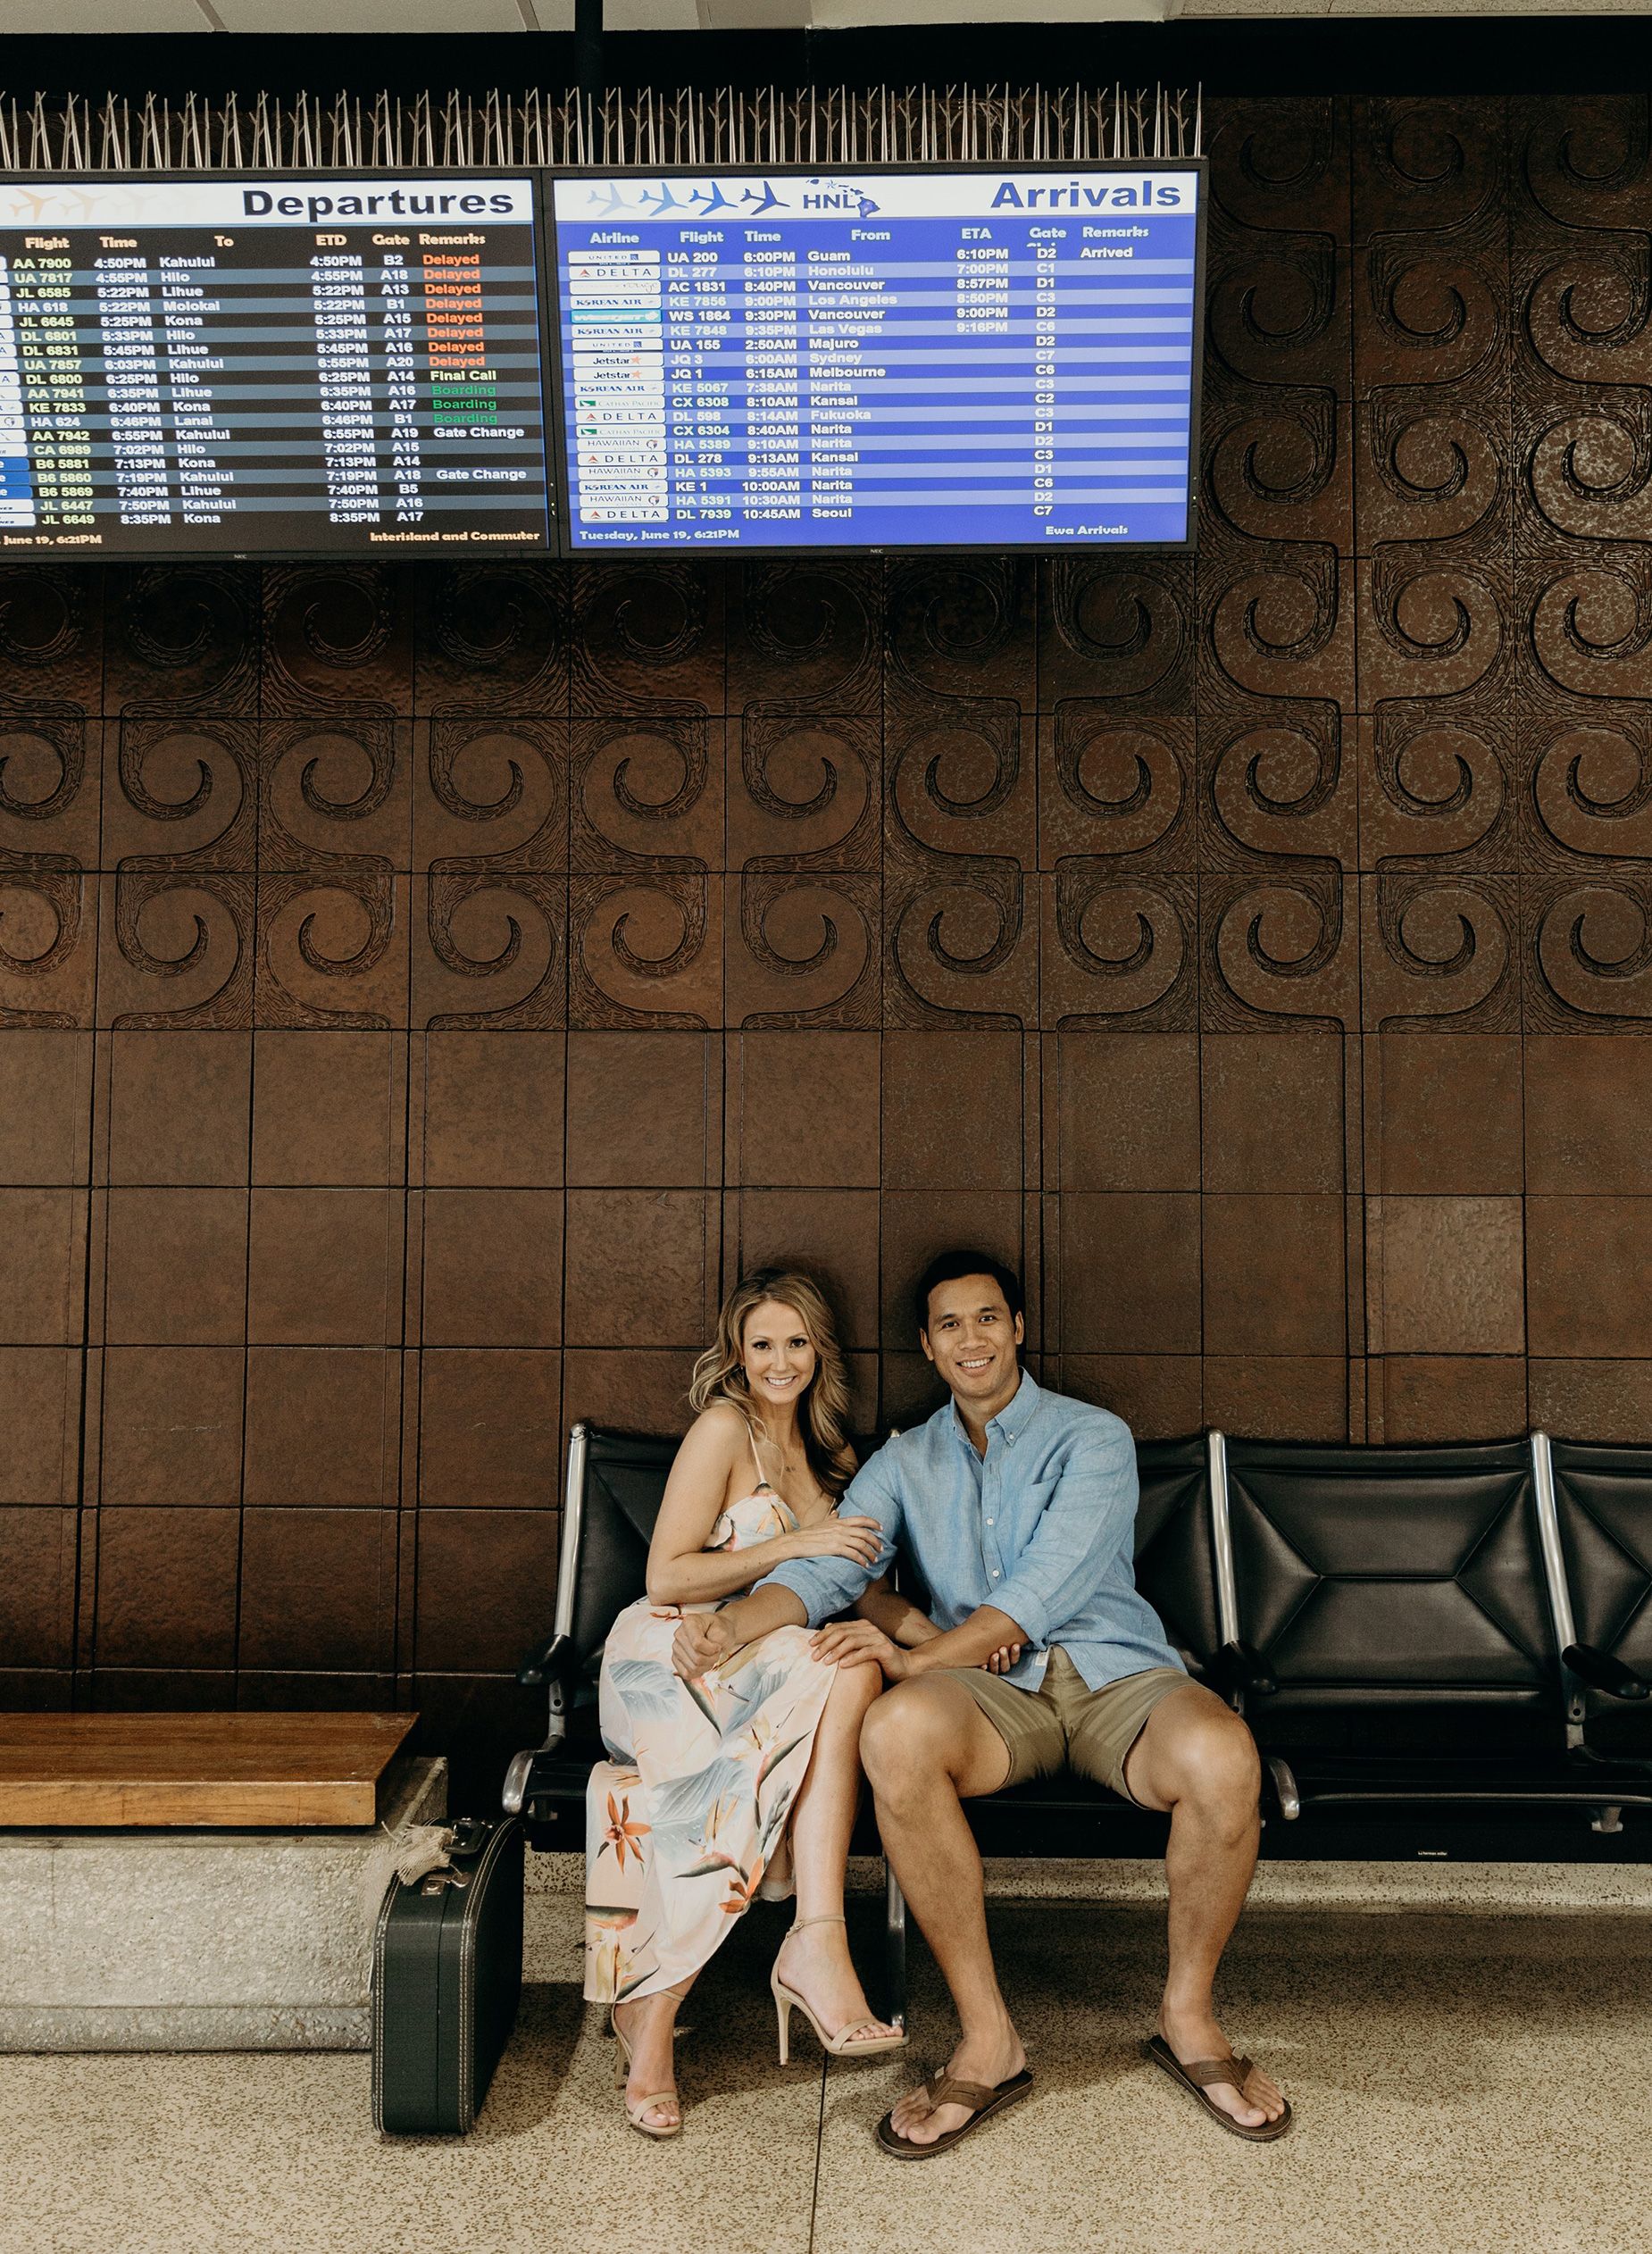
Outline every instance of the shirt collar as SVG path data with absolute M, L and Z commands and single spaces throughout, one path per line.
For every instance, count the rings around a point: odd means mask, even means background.
M 995 1430 L 1011 1441 L 1024 1430 L 1035 1413 L 1041 1397 L 1041 1390 L 1023 1366 L 1017 1390 L 1005 1407 L 988 1422 L 986 1428 L 989 1440 Z M 956 1437 L 967 1447 L 972 1446 L 955 1401 L 949 1401 L 940 1414 L 948 1416 Z

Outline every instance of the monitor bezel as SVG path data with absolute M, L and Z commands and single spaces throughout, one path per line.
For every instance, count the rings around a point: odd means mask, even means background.
M 635 557 L 824 559 L 830 558 L 1075 555 L 1174 555 L 1197 554 L 1199 517 L 1202 387 L 1206 325 L 1206 285 L 1210 160 L 1202 156 L 1085 162 L 1050 160 L 833 163 L 830 162 L 658 166 L 607 164 L 553 168 L 546 171 L 545 302 L 555 371 L 556 513 L 564 555 L 574 562 L 618 564 Z M 688 545 L 640 539 L 622 547 L 586 547 L 574 543 L 569 472 L 555 185 L 563 179 L 658 179 L 673 180 L 830 174 L 834 177 L 909 175 L 920 177 L 994 171 L 1043 174 L 1141 174 L 1145 171 L 1194 171 L 1200 177 L 1195 240 L 1194 305 L 1187 495 L 1187 536 L 1181 541 L 939 542 L 845 542 Z

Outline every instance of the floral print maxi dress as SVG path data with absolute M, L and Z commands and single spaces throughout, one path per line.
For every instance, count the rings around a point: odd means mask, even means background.
M 683 1607 L 651 1606 L 645 1598 L 620 1613 L 607 1638 L 600 1675 L 599 1726 L 612 1759 L 596 1765 L 588 1785 L 585 1996 L 606 2005 L 678 1984 L 706 1963 L 753 1899 L 784 1839 L 788 1816 L 804 1781 L 835 1668 L 813 1658 L 807 1628 L 785 1625 L 738 1649 L 692 1683 L 673 1674 L 670 1652 Z M 798 1524 L 788 1506 L 767 1490 L 735 1501 L 714 1522 L 706 1549 L 736 1550 L 773 1539 Z

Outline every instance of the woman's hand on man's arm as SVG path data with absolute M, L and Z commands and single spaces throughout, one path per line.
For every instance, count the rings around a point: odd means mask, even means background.
M 822 1557 L 849 1559 L 868 1568 L 879 1555 L 880 1535 L 875 1521 L 859 1517 L 845 1520 L 833 1517 L 805 1526 L 794 1528 L 755 1545 L 688 1553 L 651 1568 L 650 1595 L 656 1602 L 682 1604 L 717 1599 L 750 1587 L 779 1566 L 793 1559 Z
M 857 1475 L 846 1494 L 842 1515 L 797 1532 L 807 1547 L 797 1547 L 791 1558 L 766 1571 L 759 1590 L 772 1584 L 789 1588 L 802 1599 L 806 1617 L 814 1624 L 830 1617 L 862 1596 L 872 1580 L 892 1562 L 901 1516 L 897 1498 L 879 1474 L 882 1450 Z
M 831 1515 L 775 1538 L 772 1545 L 773 1565 L 790 1559 L 822 1557 L 846 1558 L 869 1569 L 875 1565 L 883 1546 L 880 1523 L 869 1516 L 858 1515 L 848 1517 Z

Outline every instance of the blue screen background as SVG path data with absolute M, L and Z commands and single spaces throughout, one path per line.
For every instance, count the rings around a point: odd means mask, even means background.
M 1102 546 L 1182 542 L 1188 538 L 1197 217 L 1192 210 L 991 210 L 905 217 L 883 210 L 805 219 L 784 209 L 684 211 L 693 182 L 662 182 L 666 209 L 638 208 L 639 184 L 627 180 L 598 217 L 557 220 L 555 233 L 569 489 L 568 539 L 574 549 Z M 746 187 L 750 202 L 797 188 L 780 176 Z

